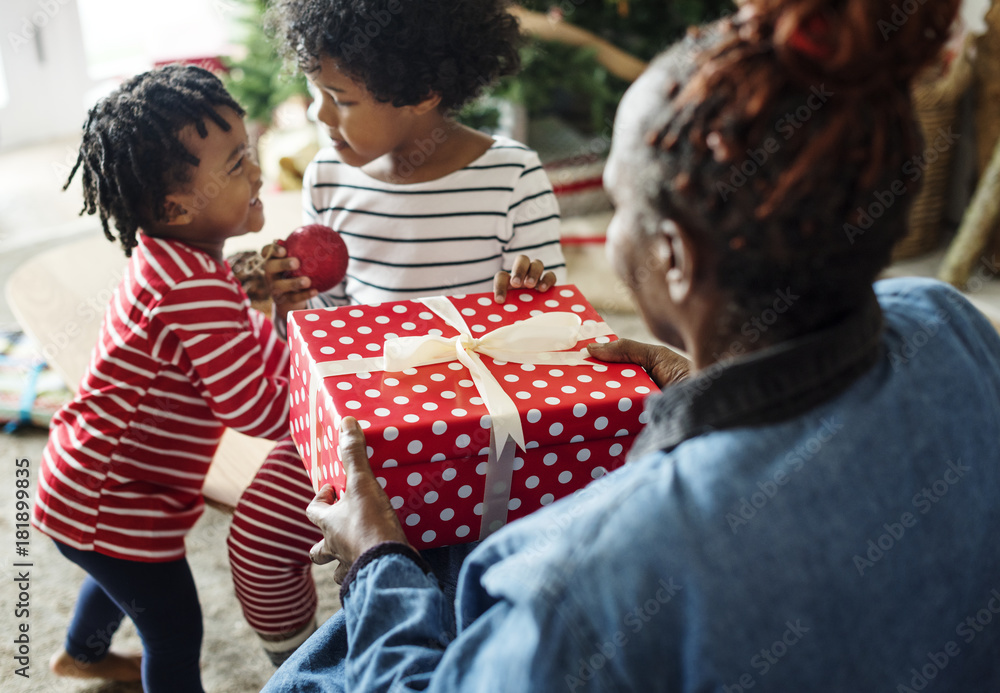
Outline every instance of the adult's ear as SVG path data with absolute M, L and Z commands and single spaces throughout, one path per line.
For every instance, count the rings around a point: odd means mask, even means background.
M 194 216 L 183 195 L 170 194 L 165 197 L 164 204 L 165 225 L 185 225 L 190 223 Z
M 697 249 L 690 236 L 684 229 L 671 220 L 663 220 L 660 224 L 661 242 L 657 244 L 659 252 L 663 253 L 662 261 L 666 271 L 665 278 L 670 298 L 675 305 L 682 305 L 690 298 L 694 286 L 698 259 Z

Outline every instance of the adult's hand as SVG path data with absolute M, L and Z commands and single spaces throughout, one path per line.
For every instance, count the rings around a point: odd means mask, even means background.
M 373 475 L 367 456 L 364 435 L 354 417 L 344 417 L 340 427 L 340 457 L 346 473 L 346 489 L 338 500 L 331 486 L 325 484 L 307 508 L 307 516 L 324 533 L 324 538 L 309 550 L 313 563 L 324 564 L 336 559 L 340 561 L 340 566 L 334 578 L 340 583 L 355 560 L 368 549 L 387 541 L 409 543 L 387 496 Z
M 587 348 L 593 358 L 610 363 L 629 363 L 641 366 L 648 372 L 653 380 L 661 389 L 688 376 L 690 369 L 690 361 L 666 347 L 648 344 L 628 339 L 621 339 L 604 344 L 592 343 Z

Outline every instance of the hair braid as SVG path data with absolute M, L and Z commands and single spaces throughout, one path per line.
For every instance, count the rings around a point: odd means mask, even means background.
M 178 185 L 190 180 L 190 167 L 199 165 L 199 159 L 189 152 L 177 136 L 182 129 L 193 124 L 202 138 L 208 134 L 204 121 L 207 117 L 225 131 L 230 127 L 216 109 L 227 106 L 242 116 L 245 112 L 228 93 L 218 78 L 204 69 L 187 65 L 170 65 L 132 77 L 90 110 L 83 128 L 83 135 L 77 159 L 62 189 L 66 189 L 80 170 L 84 201 L 81 214 L 98 214 L 106 238 L 120 241 L 127 257 L 137 244 L 136 233 L 140 226 L 164 219 L 164 198 Z M 113 220 L 117 236 L 111 231 L 108 219 Z

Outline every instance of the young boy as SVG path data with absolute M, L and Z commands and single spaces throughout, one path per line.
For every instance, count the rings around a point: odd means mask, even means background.
M 423 0 L 373 0 L 364 12 L 345 0 L 289 0 L 276 7 L 283 43 L 320 93 L 319 119 L 326 127 L 334 144 L 317 155 L 305 174 L 303 199 L 306 220 L 329 225 L 343 236 L 351 255 L 344 283 L 319 296 L 306 278 L 285 279 L 281 273 L 299 266 L 281 247 L 267 246 L 265 270 L 274 296 L 274 320 L 281 331 L 288 311 L 308 306 L 357 304 L 491 290 L 498 271 L 511 270 L 510 285 L 546 289 L 564 278 L 564 263 L 559 242 L 559 212 L 552 188 L 535 152 L 505 137 L 492 138 L 456 123 L 452 114 L 498 76 L 516 70 L 518 27 L 502 0 L 450 3 Z M 246 618 L 262 638 L 272 661 L 279 662 L 315 629 L 316 596 L 310 572 L 309 548 L 323 537 L 304 514 L 314 492 L 292 443 L 281 443 L 241 499 L 235 514 L 229 544 L 234 581 Z M 524 253 L 538 259 L 530 264 Z
M 276 440 L 288 433 L 288 351 L 266 318 L 254 311 L 222 256 L 225 239 L 263 228 L 260 170 L 249 153 L 242 109 L 213 74 L 196 67 L 173 65 L 132 78 L 90 110 L 77 162 L 69 179 L 81 170 L 87 213 L 98 213 L 108 240 L 116 240 L 107 223 L 111 218 L 130 263 L 106 313 L 99 340 L 76 398 L 55 416 L 43 459 L 33 516 L 34 525 L 54 540 L 60 552 L 87 572 L 63 649 L 49 663 L 56 675 L 134 680 L 141 678 L 145 691 L 201 691 L 199 659 L 203 623 L 195 585 L 185 556 L 184 537 L 203 511 L 202 485 L 225 427 Z M 144 643 L 144 657 L 109 654 L 102 635 L 126 613 L 133 619 Z

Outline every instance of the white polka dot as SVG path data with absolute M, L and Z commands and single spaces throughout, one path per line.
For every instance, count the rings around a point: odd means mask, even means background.
M 359 360 L 363 358 L 361 354 L 356 353 L 352 353 L 347 356 L 348 360 Z
M 620 411 L 624 412 L 630 410 L 632 406 L 632 401 L 626 398 L 619 399 L 618 407 Z
M 613 380 L 609 380 L 604 384 L 608 387 L 614 389 L 620 388 L 621 386 L 619 382 Z
M 431 374 L 430 378 L 432 381 L 439 382 L 446 380 L 446 376 L 442 374 L 438 373 L 433 373 L 435 374 Z
M 509 303 L 504 305 L 504 310 L 508 312 L 514 312 L 517 310 L 517 306 L 514 304 Z
M 420 516 L 414 513 L 407 516 L 404 522 L 409 526 L 413 526 L 417 525 L 420 521 Z
M 489 455 L 490 449 L 487 445 L 486 447 L 481 448 L 478 453 L 479 456 Z
M 524 371 L 530 372 L 535 370 L 535 366 L 532 364 L 521 364 L 520 368 Z
M 607 418 L 602 416 L 597 418 L 594 423 L 595 430 L 603 430 L 607 427 L 609 422 Z
M 599 391 L 595 391 L 590 393 L 590 396 L 595 399 L 604 399 L 605 397 L 606 396 L 604 392 Z
M 516 510 L 520 507 L 521 503 L 520 499 L 515 498 L 511 498 L 508 502 L 507 506 L 510 511 Z
M 602 373 L 607 371 L 608 367 L 607 366 L 602 364 L 598 364 L 593 366 L 592 367 L 594 371 Z
M 463 449 L 470 445 L 471 441 L 471 437 L 466 434 L 461 434 L 456 438 L 455 442 L 456 448 Z
M 532 294 L 528 292 L 523 293 L 519 294 L 518 299 L 524 302 L 529 302 L 533 300 Z
M 454 370 L 461 370 L 465 367 L 459 362 L 455 361 L 451 362 L 449 362 L 448 365 L 449 369 Z
M 575 435 L 571 438 L 570 442 L 573 443 L 583 442 L 585 440 L 583 435 Z
M 376 479 L 380 486 L 384 489 L 386 486 L 387 482 L 385 478 L 383 477 L 376 477 Z
M 324 330 L 317 330 L 313 331 L 312 336 L 316 338 L 324 338 L 329 334 Z
M 629 377 L 629 378 L 637 376 L 636 375 L 636 371 L 632 369 L 626 369 L 622 371 L 622 375 L 625 377 Z
M 480 297 L 477 301 L 479 305 L 486 306 L 491 306 L 494 302 L 493 300 L 487 297 Z
M 472 316 L 476 315 L 476 313 L 475 309 L 469 308 L 465 308 L 461 309 L 461 314 L 468 317 L 468 316 Z
M 438 493 L 435 491 L 431 491 L 424 495 L 424 502 L 427 504 L 431 504 L 435 503 L 438 499 Z
M 428 543 L 432 542 L 436 537 L 436 532 L 433 530 L 427 530 L 422 534 L 421 538 L 423 542 Z
M 347 345 L 348 344 L 352 344 L 354 340 L 353 339 L 352 337 L 348 336 L 343 336 L 339 339 L 340 343 Z
M 430 460 L 432 463 L 435 462 L 443 461 L 446 459 L 446 455 L 443 453 L 435 453 Z
M 467 415 L 467 410 L 460 408 L 456 408 L 451 411 L 451 414 L 456 417 L 463 417 Z
M 563 425 L 558 422 L 552 424 L 549 428 L 549 432 L 551 436 L 556 436 L 560 435 L 563 431 Z
M 519 391 L 515 393 L 515 397 L 519 399 L 526 400 L 532 397 L 531 393 L 524 391 Z
M 650 421 L 651 417 L 648 411 L 643 411 L 640 415 L 638 419 L 640 423 L 645 425 Z
M 415 486 L 419 485 L 422 481 L 422 475 L 418 472 L 413 472 L 407 476 L 407 483 L 411 486 Z
M 358 378 L 364 380 L 369 379 L 372 377 L 370 372 L 365 371 L 354 374 L 356 375 L 354 376 Z
M 587 412 L 587 408 L 585 404 L 581 403 L 576 403 L 573 408 L 573 415 L 578 418 L 585 416 Z
M 562 472 L 558 476 L 558 481 L 563 484 L 567 483 L 572 480 L 572 473 L 567 470 Z
M 311 322 L 314 322 L 319 320 L 319 315 L 314 313 L 309 313 L 304 316 L 304 319 Z
M 412 414 L 407 414 L 403 416 L 403 420 L 408 423 L 415 423 L 419 422 L 420 418 L 418 415 Z
M 588 383 L 593 381 L 592 377 L 587 375 L 580 375 L 577 379 L 581 382 Z
M 426 393 L 428 388 L 424 385 L 420 384 L 415 384 L 411 389 L 415 392 L 420 393 Z
M 401 324 L 401 328 L 405 330 L 411 331 L 416 329 L 416 324 L 412 322 L 405 322 Z
M 577 460 L 583 462 L 587 460 L 591 457 L 591 451 L 585 448 L 578 451 L 577 456 Z
M 533 310 L 529 312 L 530 316 L 534 317 L 545 314 L 544 313 L 544 312 L 540 310 Z
M 366 349 L 373 352 L 376 352 L 382 349 L 382 345 L 375 343 L 370 343 L 366 345 Z
M 649 387 L 643 386 L 637 386 L 635 389 L 636 392 L 640 394 L 647 394 L 651 391 Z
M 617 457 L 623 452 L 623 447 L 620 443 L 616 443 L 611 446 L 609 450 L 609 454 L 613 457 Z
M 550 376 L 555 377 L 561 377 L 565 374 L 562 370 L 556 369 L 550 369 L 549 372 Z
M 626 429 L 620 429 L 616 432 L 614 437 L 621 437 L 628 436 L 630 432 Z
M 429 411 L 434 411 L 438 409 L 438 405 L 433 402 L 426 402 L 421 405 L 424 410 Z
M 463 379 L 458 382 L 459 386 L 467 388 L 474 387 L 474 382 L 471 380 L 467 379 Z
M 553 299 L 549 299 L 544 302 L 544 306 L 551 308 L 556 308 L 560 306 L 559 302 L 558 301 Z
M 405 396 L 397 396 L 393 398 L 394 403 L 402 405 L 405 404 L 409 403 L 409 399 Z
M 483 503 L 481 502 L 476 504 L 473 510 L 474 514 L 480 517 L 483 513 Z
M 369 389 L 365 391 L 366 396 L 372 398 L 376 398 L 381 396 L 380 390 L 374 389 Z
M 536 488 L 539 483 L 539 477 L 532 475 L 525 480 L 525 486 L 530 489 Z
M 550 504 L 555 500 L 554 496 L 550 493 L 546 493 L 541 497 L 540 501 L 541 505 L 545 506 Z
M 347 402 L 346 402 L 345 406 L 349 409 L 354 410 L 361 408 L 361 403 L 357 401 L 352 400 Z
M 476 473 L 479 475 L 484 476 L 488 469 L 488 463 L 484 461 L 477 464 L 476 469 Z
M 591 475 L 593 479 L 597 479 L 607 474 L 607 470 L 601 466 L 599 466 L 592 470 Z
M 480 420 L 480 427 L 484 429 L 490 429 L 492 426 L 492 421 L 491 417 L 487 414 L 482 416 Z
M 404 499 L 399 496 L 394 496 L 390 501 L 392 507 L 396 510 L 398 510 L 403 507 L 404 503 Z
M 438 435 L 443 434 L 447 430 L 447 426 L 446 422 L 439 420 L 435 420 L 432 425 L 432 429 L 433 433 Z
M 446 468 L 442 473 L 442 478 L 446 481 L 452 481 L 457 475 L 457 471 L 453 468 Z
M 320 352 L 325 355 L 330 355 L 334 353 L 335 349 L 333 347 L 327 346 L 323 346 L 325 347 L 321 347 Z
M 504 376 L 504 380 L 507 382 L 511 382 L 511 383 L 520 381 L 519 380 L 519 376 L 512 374 L 508 374 Z
M 540 410 L 536 409 L 532 409 L 527 412 L 526 419 L 529 423 L 537 423 L 541 418 L 541 414 Z
M 398 466 L 398 461 L 394 459 L 387 459 L 381 464 L 382 468 L 392 468 Z
M 545 402 L 550 405 L 554 406 L 560 404 L 560 402 L 559 398 L 549 396 L 551 397 L 545 397 Z
M 360 326 L 356 328 L 358 333 L 367 335 L 372 333 L 372 328 L 367 326 Z
M 430 320 L 434 318 L 433 314 L 427 311 L 423 311 L 418 314 L 418 315 L 421 319 L 426 320 Z
M 456 537 L 463 538 L 468 535 L 470 531 L 469 527 L 465 525 L 460 525 L 455 531 Z
M 457 395 L 454 392 L 450 391 L 443 391 L 440 396 L 444 399 L 455 399 Z
M 492 314 L 488 316 L 488 320 L 492 322 L 500 322 L 503 320 L 502 316 L 496 314 Z
M 455 514 L 454 510 L 450 508 L 445 508 L 447 509 L 442 510 L 440 514 L 440 519 L 444 521 L 449 521 L 454 518 Z
M 397 428 L 392 426 L 389 426 L 384 429 L 383 436 L 387 441 L 395 440 L 398 436 L 399 432 Z
M 559 295 L 566 298 L 571 297 L 575 295 L 573 291 L 570 289 L 564 289 L 559 292 Z
M 585 306 L 579 304 L 575 304 L 571 306 L 571 311 L 576 312 L 578 313 L 583 312 L 586 310 Z
M 558 459 L 557 453 L 547 453 L 543 459 L 543 463 L 547 466 L 552 466 Z
M 443 331 L 437 328 L 433 328 L 429 330 L 428 329 L 428 334 L 431 335 L 440 337 L 443 336 Z
M 458 496 L 461 498 L 467 498 L 471 495 L 472 491 L 472 487 L 468 485 L 463 485 L 458 492 Z
M 397 305 L 393 306 L 393 311 L 400 314 L 408 312 L 407 311 L 407 307 L 404 305 Z
M 399 384 L 399 381 L 395 378 L 389 377 L 383 379 L 383 384 L 390 386 L 395 386 Z
M 347 381 L 342 380 L 337 383 L 338 389 L 343 390 L 348 390 L 352 389 L 352 384 Z
M 532 382 L 532 385 L 537 388 L 542 389 L 548 387 L 548 383 L 546 381 L 542 380 L 536 380 Z
M 379 324 L 387 324 L 390 322 L 390 318 L 386 316 L 378 316 L 375 318 L 375 322 Z
M 407 375 L 416 375 L 418 372 L 416 368 L 405 368 L 402 372 Z
M 486 328 L 482 325 L 478 324 L 475 324 L 471 326 L 471 331 L 476 332 L 485 332 Z
M 422 442 L 418 440 L 412 440 L 407 446 L 407 451 L 411 454 L 415 454 L 419 453 L 422 449 Z
M 568 394 L 572 394 L 576 392 L 576 388 L 572 386 L 566 385 L 568 386 L 562 386 L 561 391 Z

